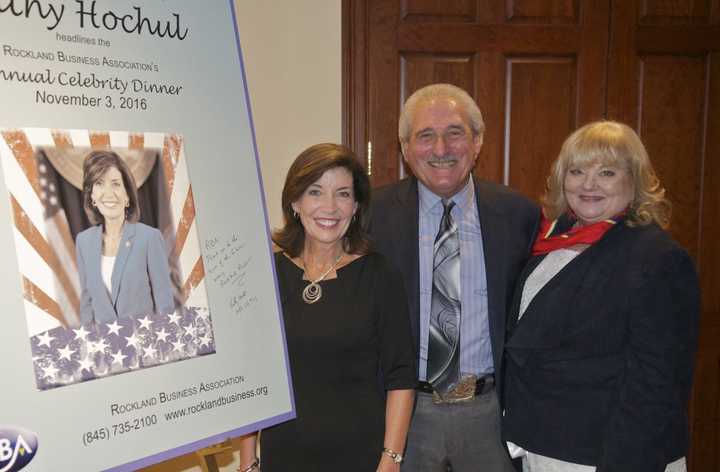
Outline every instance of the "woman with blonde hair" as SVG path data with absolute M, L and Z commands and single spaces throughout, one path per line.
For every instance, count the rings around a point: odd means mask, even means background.
M 670 206 L 641 141 L 630 127 L 610 120 L 585 125 L 567 138 L 549 176 L 544 203 L 545 217 L 529 263 L 521 274 L 512 307 L 506 351 L 504 437 L 526 451 L 524 470 L 532 472 L 645 472 L 684 471 L 688 442 L 687 404 L 691 387 L 699 317 L 699 290 L 696 272 L 690 256 L 665 231 L 670 221 Z

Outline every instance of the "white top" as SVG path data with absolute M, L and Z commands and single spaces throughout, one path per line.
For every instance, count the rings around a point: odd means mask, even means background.
M 596 472 L 596 467 L 573 463 L 547 457 L 529 452 L 523 461 L 523 472 Z M 687 469 L 685 456 L 666 465 L 665 472 L 686 472 Z M 635 452 L 630 449 L 627 454 L 632 454 Z
M 103 281 L 109 294 L 112 294 L 112 284 L 111 280 L 115 262 L 116 258 L 115 256 L 108 256 L 102 255 L 101 260 L 101 272 Z
M 523 288 L 518 319 L 521 318 L 532 300 L 543 287 L 566 265 L 581 252 L 577 250 L 561 248 L 548 253 L 546 257 L 540 262 L 527 279 Z

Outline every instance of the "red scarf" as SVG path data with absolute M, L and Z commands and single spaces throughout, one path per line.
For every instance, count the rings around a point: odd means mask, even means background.
M 563 218 L 567 221 L 569 218 L 570 229 L 564 232 L 558 228 L 558 219 L 552 221 L 548 220 L 543 216 L 539 233 L 534 243 L 532 250 L 532 256 L 546 254 L 557 249 L 570 247 L 579 244 L 592 244 L 601 239 L 608 230 L 613 227 L 625 217 L 625 211 L 613 218 L 604 220 L 590 225 L 573 227 L 575 219 L 571 217 Z

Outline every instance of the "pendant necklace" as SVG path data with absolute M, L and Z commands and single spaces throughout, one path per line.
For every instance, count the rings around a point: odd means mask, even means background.
M 342 251 L 334 262 L 320 277 L 313 281 L 311 280 L 309 284 L 305 287 L 302 293 L 302 298 L 305 303 L 312 304 L 318 301 L 322 296 L 322 288 L 318 283 L 324 280 L 327 275 L 336 267 L 343 255 Z M 304 270 L 303 277 L 307 278 L 306 266 L 303 259 Z

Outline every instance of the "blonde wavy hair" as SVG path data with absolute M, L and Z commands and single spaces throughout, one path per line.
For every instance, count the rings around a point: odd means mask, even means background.
M 626 222 L 630 226 L 642 226 L 654 222 L 664 229 L 670 225 L 671 204 L 665 197 L 665 190 L 661 185 L 650 161 L 647 151 L 635 131 L 627 125 L 613 121 L 598 121 L 585 125 L 574 132 L 564 141 L 559 155 L 553 165 L 547 181 L 546 192 L 542 199 L 545 215 L 549 219 L 555 219 L 567 211 L 568 206 L 564 190 L 564 182 L 566 174 L 571 167 L 583 167 L 599 163 L 621 167 L 629 171 L 633 180 L 634 196 L 629 207 Z

